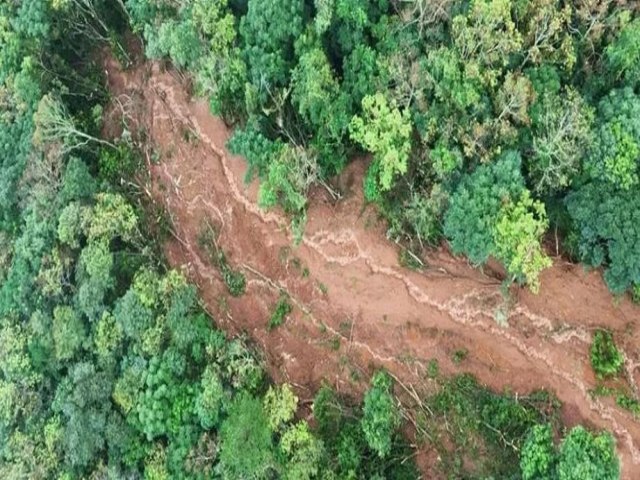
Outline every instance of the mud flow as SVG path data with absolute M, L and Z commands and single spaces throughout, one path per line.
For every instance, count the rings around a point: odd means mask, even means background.
M 325 380 L 344 393 L 360 394 L 372 368 L 383 366 L 404 382 L 422 386 L 427 362 L 435 357 L 444 373 L 471 372 L 491 388 L 524 394 L 539 388 L 551 389 L 563 403 L 562 417 L 569 426 L 579 422 L 612 431 L 616 437 L 624 479 L 640 478 L 640 424 L 631 414 L 617 407 L 612 399 L 590 395 L 597 382 L 588 363 L 592 331 L 597 327 L 611 328 L 626 357 L 626 380 L 635 392 L 638 383 L 640 309 L 626 299 L 615 300 L 608 291 L 599 272 L 586 272 L 582 267 L 559 260 L 543 274 L 539 295 L 515 289 L 508 305 L 500 290 L 500 281 L 470 267 L 464 259 L 453 257 L 442 248 L 427 255 L 424 270 L 414 271 L 399 266 L 397 246 L 388 240 L 373 208 L 364 205 L 360 186 L 366 162 L 354 161 L 338 181 L 344 197 L 335 203 L 323 189 L 312 192 L 305 234 L 300 246 L 294 247 L 285 215 L 257 207 L 257 185 L 244 183 L 246 162 L 224 149 L 230 133 L 222 121 L 211 115 L 205 101 L 192 100 L 179 76 L 151 63 L 124 72 L 112 61 L 106 68 L 114 101 L 110 114 L 131 129 L 143 130 L 148 140 L 149 194 L 166 207 L 176 238 L 165 245 L 171 266 L 184 269 L 199 288 L 208 309 L 222 328 L 234 333 L 246 332 L 263 350 L 270 374 L 295 386 L 303 403 L 311 399 L 316 388 Z M 247 279 L 247 292 L 237 299 L 228 295 L 220 274 L 197 243 L 204 222 L 210 223 L 218 234 L 217 242 L 233 268 L 243 271 Z M 294 308 L 283 325 L 270 331 L 266 324 L 282 291 L 287 293 Z M 466 359 L 459 363 L 452 362 L 455 351 L 467 349 Z

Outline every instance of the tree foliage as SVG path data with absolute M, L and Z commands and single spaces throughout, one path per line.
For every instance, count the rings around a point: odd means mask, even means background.
M 391 391 L 392 382 L 390 376 L 383 372 L 377 372 L 372 379 L 372 387 L 365 397 L 363 410 L 362 427 L 366 440 L 370 448 L 374 451 L 381 457 L 389 456 L 393 442 L 392 437 L 400 423 L 400 415 L 395 400 Z
M 502 261 L 510 275 L 528 285 L 534 292 L 538 292 L 539 284 L 538 276 L 543 269 L 551 266 L 551 261 L 546 255 L 541 245 L 541 239 L 548 225 L 544 206 L 541 202 L 532 200 L 529 194 L 525 189 L 521 198 L 502 207 L 495 225 L 494 236 L 496 257 Z
M 373 165 L 370 170 L 375 172 L 375 181 L 379 190 L 384 191 L 390 190 L 396 177 L 407 172 L 409 155 L 411 148 L 411 129 L 408 112 L 401 112 L 393 102 L 389 103 L 382 93 L 377 93 L 372 96 L 366 96 L 362 101 L 363 117 L 355 116 L 350 123 L 350 130 L 351 138 L 359 143 L 367 150 L 373 153 Z
M 610 289 L 615 293 L 621 293 L 640 281 L 640 258 L 637 254 L 640 243 L 640 234 L 638 212 L 640 205 L 638 197 L 633 191 L 619 188 L 611 190 L 607 182 L 595 181 L 586 184 L 566 198 L 566 202 L 568 211 L 573 221 L 578 247 L 578 253 L 581 260 L 588 265 L 605 267 L 604 277 Z

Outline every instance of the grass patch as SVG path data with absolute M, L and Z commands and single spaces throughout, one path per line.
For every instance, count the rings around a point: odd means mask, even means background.
M 454 352 L 452 356 L 452 360 L 455 364 L 459 364 L 467 358 L 468 354 L 468 350 L 465 348 L 461 349 L 459 349 Z
M 617 395 L 616 400 L 617 405 L 626 410 L 632 413 L 636 417 L 640 416 L 640 402 L 638 399 L 631 396 L 625 393 L 621 393 Z
M 323 283 L 321 282 L 317 282 L 317 286 L 323 295 L 327 295 L 328 291 L 328 287 Z
M 353 322 L 350 320 L 344 320 L 346 321 L 341 321 L 339 325 L 339 329 L 340 333 L 344 336 L 350 336 L 352 330 Z

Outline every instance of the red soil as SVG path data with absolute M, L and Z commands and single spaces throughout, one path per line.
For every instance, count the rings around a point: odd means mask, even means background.
M 417 387 L 428 387 L 424 374 L 427 361 L 435 357 L 446 374 L 467 371 L 495 390 L 508 388 L 522 395 L 539 388 L 551 389 L 563 403 L 563 418 L 569 426 L 579 422 L 612 431 L 616 436 L 625 479 L 640 478 L 640 423 L 610 399 L 594 398 L 588 392 L 597 385 L 589 364 L 588 350 L 593 328 L 609 327 L 625 353 L 627 381 L 635 391 L 638 379 L 640 310 L 626 299 L 615 300 L 607 290 L 599 272 L 585 272 L 582 267 L 558 260 L 543 274 L 539 295 L 514 288 L 504 327 L 496 321 L 496 312 L 506 305 L 500 291 L 500 282 L 470 267 L 463 258 L 455 258 L 442 248 L 428 254 L 425 270 L 416 273 L 398 265 L 398 247 L 385 239 L 384 228 L 373 209 L 364 205 L 360 187 L 366 161 L 356 159 L 338 180 L 345 198 L 334 204 L 322 190 L 312 192 L 304 241 L 294 248 L 286 219 L 280 212 L 260 210 L 256 202 L 257 184 L 244 184 L 246 161 L 230 154 L 224 147 L 230 133 L 222 121 L 210 114 L 206 102 L 191 99 L 178 75 L 149 64 L 125 73 L 112 61 L 108 65 L 109 86 L 119 106 L 110 112 L 118 119 L 126 111 L 130 130 L 144 128 L 153 152 L 161 156 L 158 164 L 149 161 L 151 177 L 148 194 L 168 208 L 177 237 L 165 246 L 171 266 L 184 269 L 199 286 L 205 303 L 221 327 L 233 333 L 245 332 L 262 347 L 271 375 L 296 385 L 301 400 L 309 400 L 321 381 L 328 381 L 345 393 L 361 394 L 372 368 L 384 366 L 400 379 Z M 234 268 L 243 269 L 248 281 L 246 294 L 237 299 L 228 295 L 217 270 L 208 263 L 196 240 L 204 218 L 219 228 L 219 243 Z M 266 324 L 281 289 L 287 290 L 296 308 L 281 327 L 269 332 Z M 469 356 L 458 365 L 452 361 L 453 353 L 466 348 Z M 421 464 L 435 461 L 433 451 L 421 457 Z

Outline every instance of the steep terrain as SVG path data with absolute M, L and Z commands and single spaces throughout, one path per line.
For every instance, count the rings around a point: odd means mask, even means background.
M 132 71 L 121 71 L 114 62 L 107 64 L 109 86 L 115 99 L 108 130 L 124 116 L 127 129 L 147 133 L 150 182 L 146 187 L 148 195 L 166 206 L 176 238 L 165 246 L 171 265 L 184 268 L 199 286 L 208 308 L 224 327 L 234 332 L 245 332 L 264 349 L 270 372 L 298 387 L 301 399 L 310 400 L 312 389 L 325 379 L 344 392 L 360 392 L 359 380 L 375 366 L 384 366 L 401 379 L 428 388 L 424 370 L 429 359 L 436 358 L 444 372 L 470 371 L 490 387 L 524 393 L 540 387 L 552 390 L 563 403 L 564 420 L 570 425 L 580 421 L 615 433 L 623 466 L 623 478 L 640 478 L 640 423 L 608 399 L 593 398 L 588 391 L 597 385 L 587 357 L 593 328 L 604 326 L 612 330 L 625 353 L 627 380 L 634 390 L 640 377 L 639 330 L 640 310 L 626 299 L 614 300 L 599 275 L 558 259 L 543 275 L 539 294 L 513 289 L 508 304 L 500 290 L 500 280 L 470 267 L 464 259 L 452 257 L 444 248 L 427 255 L 424 269 L 415 272 L 398 265 L 398 247 L 388 240 L 373 208 L 365 206 L 360 192 L 365 160 L 354 161 L 337 182 L 343 198 L 336 202 L 322 189 L 313 192 L 304 239 L 294 247 L 284 214 L 261 210 L 256 203 L 257 184 L 244 184 L 245 162 L 227 152 L 225 145 L 230 133 L 222 121 L 210 115 L 206 102 L 191 100 L 183 79 L 155 64 L 146 64 Z M 197 240 L 205 221 L 219 231 L 218 243 L 234 268 L 241 269 L 247 277 L 247 294 L 219 302 L 225 288 L 218 270 L 209 263 Z M 268 319 L 281 292 L 286 292 L 295 308 L 282 327 L 268 331 Z M 465 348 L 469 354 L 460 362 L 453 362 L 454 353 Z

